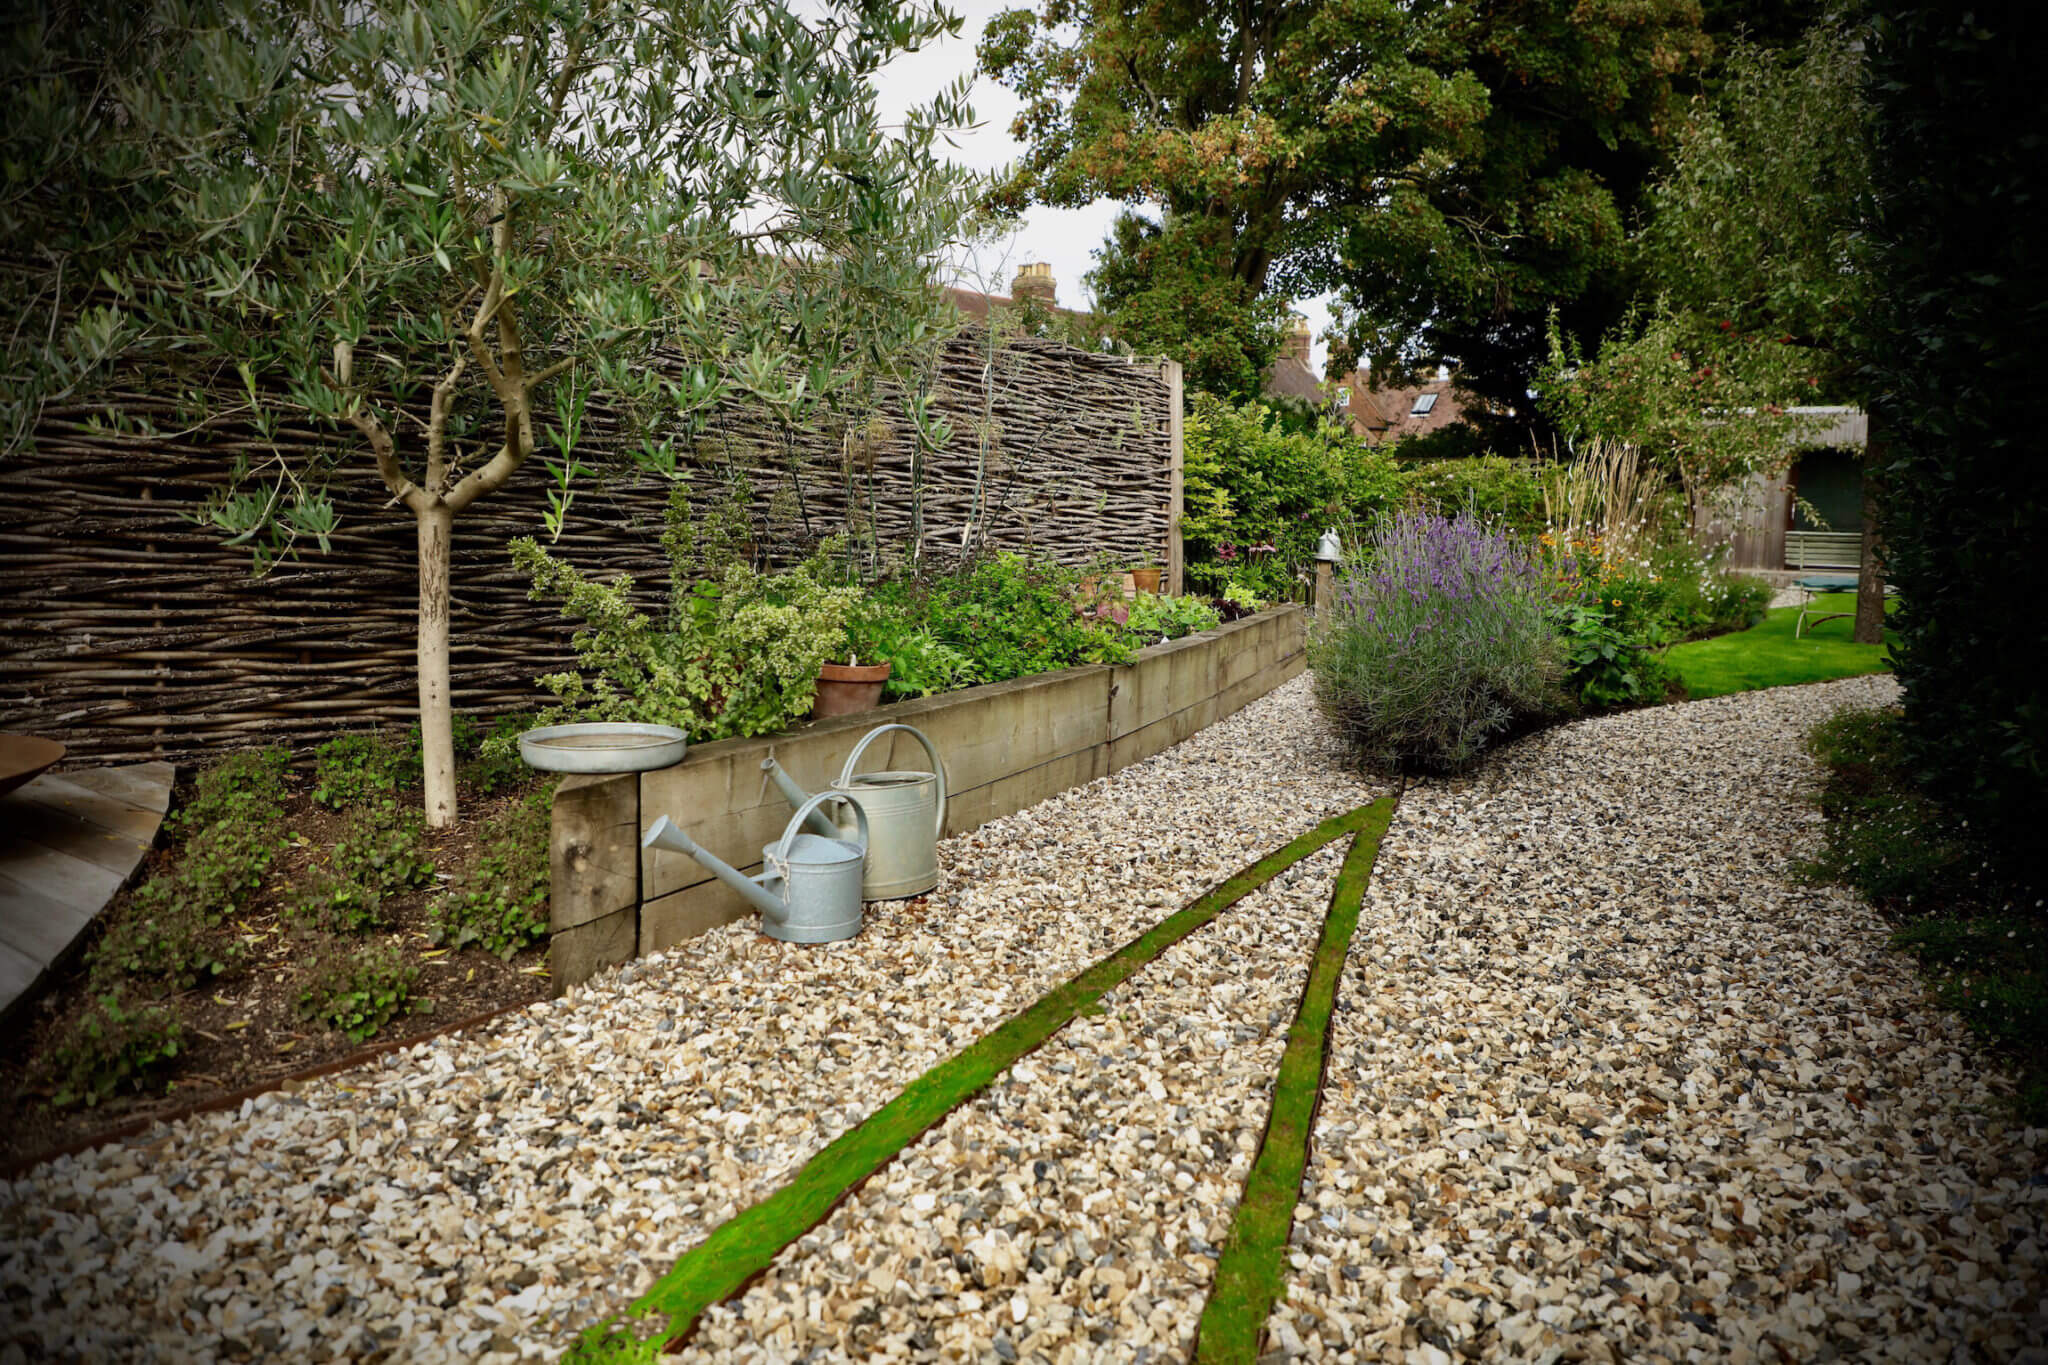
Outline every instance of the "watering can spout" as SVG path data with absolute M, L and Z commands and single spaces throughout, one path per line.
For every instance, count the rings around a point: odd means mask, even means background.
M 793 808 L 802 806 L 811 799 L 811 794 L 800 787 L 772 755 L 762 760 L 760 765 Z M 838 837 L 840 829 L 819 810 L 814 809 L 807 817 L 805 827 L 818 834 L 827 837 Z
M 783 900 L 699 846 L 666 815 L 662 815 L 648 828 L 643 837 L 643 847 L 655 847 L 685 854 L 692 857 L 753 904 L 769 921 L 779 923 L 787 918 L 787 909 Z

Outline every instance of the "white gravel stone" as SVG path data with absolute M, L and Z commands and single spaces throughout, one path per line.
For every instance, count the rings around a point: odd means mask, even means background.
M 1892 696 L 1882 677 L 1742 696 L 1588 722 L 1529 739 L 1469 779 L 1415 785 L 1395 817 L 1347 970 L 1312 1167 L 1297 1213 L 1292 1281 L 1268 1343 L 1281 1356 L 1346 1361 L 2016 1359 L 2043 1343 L 2048 1136 L 1999 1119 L 1996 1075 L 1955 1018 L 1935 1009 L 1867 906 L 1784 875 L 1817 834 L 1801 731 L 1837 705 Z M 1384 790 L 1344 770 L 1299 681 L 1157 758 L 941 845 L 942 884 L 924 901 L 871 907 L 869 928 L 849 944 L 797 948 L 731 925 L 482 1030 L 36 1170 L 0 1189 L 0 1360 L 382 1359 L 432 1362 L 547 1358 L 923 1071 L 1256 856 Z M 1340 844 L 1186 940 L 912 1147 L 738 1301 L 708 1316 L 696 1358 L 1158 1360 L 1182 1356 L 1253 1148 Z
M 684 1361 L 770 1362 L 813 1351 L 851 1360 L 936 1353 L 944 1359 L 1131 1359 L 1141 1347 L 1169 1359 L 1183 1359 L 1270 1107 L 1272 1084 L 1348 839 L 1282 874 L 1103 997 L 1103 1013 L 1079 1017 L 914 1145 L 795 1245 L 739 1301 L 708 1313 Z
M 941 884 L 927 899 L 870 906 L 868 928 L 854 941 L 816 947 L 779 944 L 742 922 L 631 964 L 513 1018 L 220 1114 L 197 1117 L 131 1143 L 49 1163 L 0 1190 L 0 1341 L 59 1358 L 170 1361 L 241 1355 L 468 1362 L 501 1347 L 538 1359 L 556 1356 L 580 1326 L 620 1307 L 723 1220 L 769 1193 L 817 1150 L 892 1097 L 903 1084 L 1254 858 L 1375 793 L 1338 764 L 1329 738 L 1308 716 L 1302 679 L 1152 759 L 941 844 Z
M 1896 684 L 1882 676 L 1643 711 L 1565 728 L 1519 745 L 1473 779 L 1412 786 L 1385 844 L 1351 957 L 1304 1201 L 1316 1214 L 1295 1226 L 1301 1276 L 1271 1325 L 1290 1327 L 1308 1359 L 1409 1360 L 1420 1358 L 1650 1360 L 2005 1360 L 2048 1339 L 2041 1246 L 2048 1241 L 2048 1135 L 1997 1118 L 1999 1081 L 1957 1018 L 1930 1006 L 1907 958 L 1886 948 L 1889 926 L 1853 896 L 1796 884 L 1785 867 L 1817 842 L 1816 774 L 1797 737 L 1839 705 L 1890 701 Z

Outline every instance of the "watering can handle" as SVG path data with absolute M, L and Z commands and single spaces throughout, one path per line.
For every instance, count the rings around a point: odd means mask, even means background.
M 825 801 L 843 799 L 839 793 L 828 791 L 811 797 L 795 811 L 776 849 L 776 858 L 784 863 L 788 860 L 791 842 L 801 830 L 807 816 Z M 869 822 L 857 799 L 846 802 L 854 808 L 859 834 L 859 846 L 864 857 L 869 844 Z
M 875 728 L 862 738 L 847 759 L 838 782 L 840 789 L 848 788 L 858 762 L 870 742 L 879 736 L 892 731 L 905 731 L 917 739 L 930 759 L 936 779 L 937 808 L 934 835 L 935 839 L 942 837 L 946 815 L 947 789 L 945 770 L 935 745 L 925 734 L 910 725 L 892 723 Z

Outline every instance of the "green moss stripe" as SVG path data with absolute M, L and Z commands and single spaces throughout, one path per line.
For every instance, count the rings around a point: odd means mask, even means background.
M 631 1342 L 609 1320 L 587 1330 L 567 1358 L 573 1361 L 653 1360 L 663 1340 L 674 1340 L 690 1330 L 705 1309 L 739 1291 L 786 1247 L 819 1223 L 848 1194 L 932 1126 L 1076 1016 L 1172 946 L 1293 865 L 1342 837 L 1385 825 L 1392 801 L 1384 799 L 1327 821 L 1236 874 L 1048 994 L 970 1046 L 911 1081 L 896 1098 L 820 1151 L 784 1186 L 718 1227 L 626 1310 L 631 1317 L 665 1314 L 667 1327 L 655 1341 Z
M 1370 818 L 1351 846 L 1337 880 L 1308 981 L 1282 1057 L 1266 1131 L 1236 1211 L 1218 1266 L 1214 1286 L 1199 1323 L 1194 1361 L 1199 1365 L 1249 1365 L 1257 1360 L 1262 1331 L 1283 1290 L 1287 1248 L 1327 1060 L 1328 1035 L 1339 984 L 1375 859 L 1394 810 L 1392 801 L 1382 801 L 1369 808 Z

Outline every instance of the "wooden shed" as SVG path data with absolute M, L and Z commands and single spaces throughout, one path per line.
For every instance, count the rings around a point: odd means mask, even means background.
M 1795 407 L 1788 412 L 1805 420 L 1790 465 L 1782 475 L 1756 475 L 1711 507 L 1700 509 L 1695 518 L 1695 535 L 1709 543 L 1729 542 L 1731 568 L 1769 570 L 1854 569 L 1861 564 L 1862 522 L 1860 454 L 1868 439 L 1868 418 L 1860 409 L 1844 407 Z

